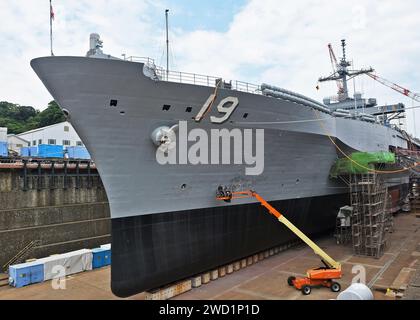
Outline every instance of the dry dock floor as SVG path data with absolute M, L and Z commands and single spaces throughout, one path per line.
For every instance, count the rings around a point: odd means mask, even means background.
M 332 237 L 318 239 L 317 243 L 334 258 L 342 263 L 344 275 L 340 282 L 343 290 L 350 285 L 353 277 L 352 270 L 354 266 L 362 265 L 366 270 L 366 282 L 372 284 L 375 299 L 395 299 L 401 297 L 411 299 L 420 299 L 420 234 L 418 230 L 420 226 L 420 215 L 413 213 L 400 213 L 394 217 L 394 232 L 389 235 L 389 245 L 383 257 L 379 259 L 353 256 L 351 247 L 338 246 Z M 270 257 L 264 260 L 201 286 L 174 298 L 178 300 L 187 299 L 234 299 L 240 300 L 285 299 L 292 300 L 315 299 L 335 299 L 338 295 L 325 288 L 313 289 L 312 294 L 304 297 L 300 292 L 287 285 L 286 280 L 291 275 L 304 275 L 305 271 L 310 268 L 320 266 L 319 258 L 307 247 L 302 245 Z M 119 299 L 110 291 L 110 267 L 82 273 L 67 277 L 66 290 L 53 290 L 50 281 L 21 288 L 0 287 L 0 299 Z M 386 289 L 391 287 L 396 288 L 403 294 L 396 297 L 385 296 Z M 142 293 L 128 299 L 144 300 L 146 294 Z

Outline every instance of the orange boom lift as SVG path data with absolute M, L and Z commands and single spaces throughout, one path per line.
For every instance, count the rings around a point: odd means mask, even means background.
M 339 292 L 341 288 L 340 284 L 333 279 L 338 279 L 342 277 L 341 265 L 333 259 L 317 245 L 311 240 L 285 217 L 258 194 L 254 191 L 251 190 L 239 192 L 232 192 L 227 189 L 227 187 L 219 186 L 217 191 L 216 198 L 227 202 L 229 202 L 234 199 L 248 198 L 252 197 L 258 200 L 262 206 L 266 208 L 270 214 L 274 216 L 310 247 L 314 250 L 314 253 L 321 257 L 321 261 L 324 263 L 325 267 L 307 270 L 307 277 L 288 277 L 288 284 L 295 287 L 296 289 L 301 290 L 304 295 L 310 295 L 312 287 L 319 286 L 329 287 L 334 292 Z

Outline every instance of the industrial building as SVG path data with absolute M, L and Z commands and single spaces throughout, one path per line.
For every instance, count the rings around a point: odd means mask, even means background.
M 17 153 L 20 153 L 21 148 L 24 147 L 29 147 L 30 143 L 26 140 L 22 138 L 17 135 L 13 134 L 8 134 L 7 137 L 8 149 L 13 151 Z
M 0 127 L 0 141 L 4 141 L 2 142 L 6 141 L 7 137 L 7 128 L 3 127 Z
M 56 145 L 63 145 L 64 147 L 73 146 L 83 146 L 83 143 L 73 127 L 68 121 L 63 122 L 40 128 L 32 130 L 16 135 L 16 136 L 29 142 L 29 146 L 37 146 L 41 144 Z

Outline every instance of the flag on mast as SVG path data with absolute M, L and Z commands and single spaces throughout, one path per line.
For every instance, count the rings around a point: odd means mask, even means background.
M 55 16 L 52 5 L 52 0 L 49 0 L 50 6 L 50 46 L 51 56 L 53 56 L 53 43 L 52 26 L 52 21 L 53 21 Z
M 50 0 L 50 17 L 53 21 L 55 17 L 55 12 L 54 14 L 53 8 Z

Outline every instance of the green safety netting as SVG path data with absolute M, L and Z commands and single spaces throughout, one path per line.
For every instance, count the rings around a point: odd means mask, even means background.
M 396 161 L 394 153 L 388 152 L 355 152 L 349 156 L 353 161 L 346 158 L 337 159 L 335 163 L 332 167 L 330 172 L 330 176 L 335 178 L 341 175 L 357 174 L 361 174 L 368 173 L 369 170 L 367 168 L 371 169 L 375 169 L 375 164 L 394 164 Z

